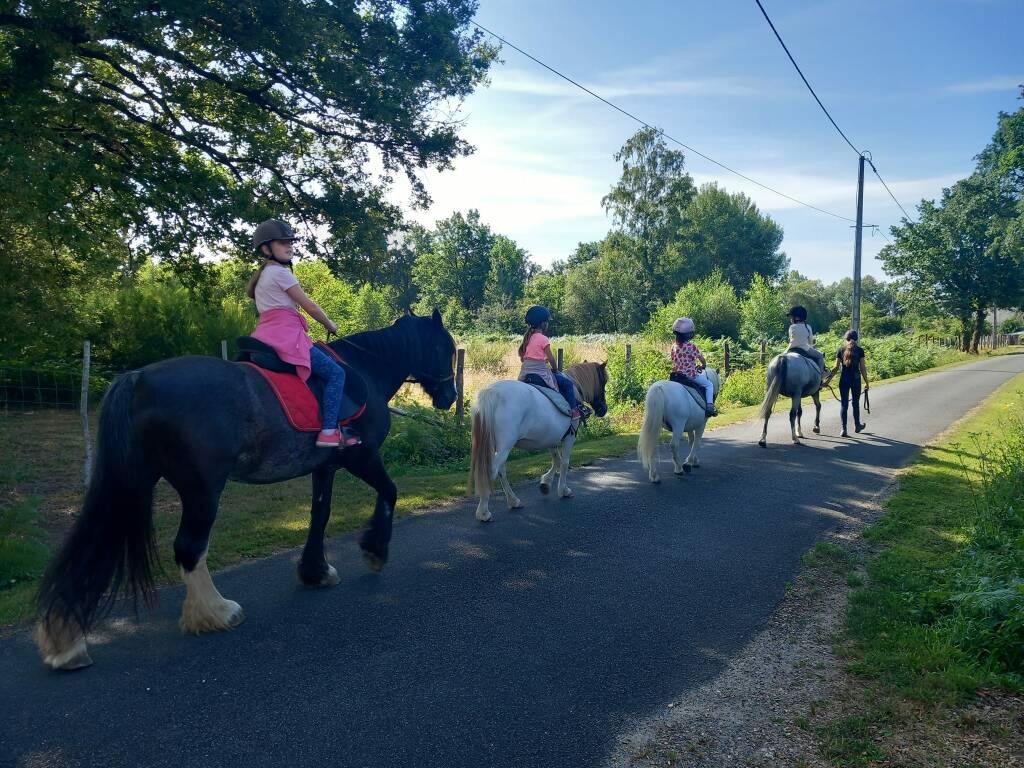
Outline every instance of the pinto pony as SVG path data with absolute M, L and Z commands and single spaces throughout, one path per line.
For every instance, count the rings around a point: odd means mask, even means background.
M 699 467 L 699 451 L 707 420 L 707 415 L 703 390 L 696 392 L 674 381 L 663 380 L 654 382 L 648 390 L 645 400 L 645 415 L 638 441 L 638 456 L 652 483 L 659 482 L 657 449 L 662 428 L 671 430 L 671 449 L 675 475 L 689 473 L 692 467 Z M 716 397 L 721 389 L 721 380 L 717 371 L 709 368 L 706 373 L 713 386 L 713 392 Z M 679 449 L 684 432 L 690 444 L 690 451 L 686 459 L 680 462 Z
M 489 500 L 495 480 L 500 479 L 509 509 L 522 508 L 522 503 L 512 490 L 507 478 L 506 461 L 513 447 L 535 450 L 551 449 L 552 467 L 540 479 L 540 491 L 547 494 L 556 472 L 559 476 L 558 495 L 565 499 L 573 494 L 566 484 L 571 451 L 576 439 L 575 433 L 570 430 L 570 417 L 562 414 L 550 400 L 534 386 L 523 382 L 506 380 L 495 382 L 478 393 L 472 409 L 472 444 L 469 492 L 475 489 L 480 499 L 475 515 L 480 522 L 490 521 Z M 590 404 L 599 417 L 607 413 L 605 390 L 607 382 L 606 363 L 584 363 L 569 367 L 565 372 L 576 388 L 577 397 Z
M 363 444 L 343 450 L 316 447 L 314 433 L 296 431 L 290 426 L 270 387 L 253 367 L 200 356 L 173 358 L 118 376 L 103 400 L 95 464 L 80 516 L 43 576 L 38 596 L 39 620 L 36 639 L 46 664 L 55 669 L 75 669 L 91 664 L 85 635 L 107 611 L 120 591 L 148 603 L 153 594 L 154 540 L 152 522 L 153 490 L 162 477 L 181 495 L 182 513 L 173 552 L 187 589 L 180 621 L 182 631 L 195 633 L 233 628 L 243 620 L 242 607 L 218 593 L 207 568 L 206 556 L 222 490 L 228 480 L 257 484 L 272 483 L 312 474 L 311 527 L 298 566 L 298 577 L 307 586 L 333 586 L 339 577 L 324 555 L 324 532 L 330 515 L 334 472 L 344 468 L 377 491 L 376 508 L 358 543 L 370 568 L 380 571 L 387 559 L 397 493 L 378 452 L 390 428 L 389 401 L 407 380 L 415 381 L 427 392 L 436 408 L 447 410 L 456 399 L 453 371 L 455 344 L 436 309 L 432 317 L 403 316 L 388 328 L 348 336 L 330 344 L 366 381 L 368 391 L 365 411 L 354 424 L 362 436 Z

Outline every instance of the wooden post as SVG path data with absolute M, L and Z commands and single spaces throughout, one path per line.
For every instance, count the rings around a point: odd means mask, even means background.
M 764 365 L 766 361 L 766 341 L 761 339 L 760 346 L 760 351 L 759 356 L 760 364 Z
M 632 360 L 632 346 L 629 342 L 625 346 L 625 363 L 626 375 L 629 376 L 631 372 Z
M 730 373 L 730 346 L 727 339 L 724 343 L 723 366 L 724 376 L 728 377 Z
M 455 384 L 457 392 L 456 409 L 457 420 L 462 421 L 464 414 L 464 378 L 465 356 L 465 349 L 459 348 L 457 352 L 455 378 Z
M 88 487 L 91 474 L 92 454 L 91 438 L 90 434 L 88 400 L 91 358 L 91 341 L 85 340 L 83 346 L 83 359 L 80 407 L 85 449 L 84 478 L 84 485 Z
M 221 347 L 222 359 L 226 361 L 228 360 L 228 354 L 227 341 L 222 339 L 221 343 Z
M 557 371 L 562 373 L 563 369 L 564 351 L 560 346 L 556 351 L 556 355 Z

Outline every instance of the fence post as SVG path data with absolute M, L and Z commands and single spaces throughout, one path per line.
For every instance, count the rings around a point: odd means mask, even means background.
M 464 415 L 464 377 L 465 349 L 459 348 L 457 351 L 457 356 L 455 376 L 455 384 L 457 392 L 456 409 L 456 413 L 457 419 L 461 422 Z
M 226 361 L 228 360 L 228 355 L 227 340 L 221 340 L 221 347 L 222 359 Z
M 760 364 L 764 365 L 766 360 L 766 341 L 762 339 L 760 343 L 760 349 L 759 356 Z
M 564 353 L 563 348 L 559 347 L 556 351 L 557 352 L 556 357 L 557 369 L 558 373 L 563 371 L 563 365 Z
M 724 372 L 724 376 L 728 377 L 730 373 L 730 346 L 727 339 L 724 343 L 723 366 Z
M 627 377 L 631 375 L 632 353 L 632 346 L 629 342 L 625 346 L 625 369 Z
M 84 476 L 84 485 L 88 487 L 91 474 L 92 451 L 89 420 L 88 401 L 91 358 L 91 343 L 87 339 L 83 344 L 83 361 L 80 405 L 85 451 Z

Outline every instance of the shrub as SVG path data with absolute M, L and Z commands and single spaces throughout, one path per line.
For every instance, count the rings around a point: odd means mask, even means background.
M 704 279 L 688 283 L 680 288 L 673 300 L 657 309 L 645 327 L 644 336 L 653 341 L 672 341 L 671 327 L 677 317 L 688 316 L 693 319 L 698 333 L 713 337 L 726 336 L 734 338 L 738 336 L 740 313 L 739 303 L 734 288 L 724 280 L 720 272 L 716 271 Z
M 752 368 L 743 370 L 734 370 L 724 382 L 720 398 L 725 401 L 743 405 L 755 405 L 761 403 L 765 396 L 766 366 L 758 365 Z
M 454 411 L 443 412 L 416 404 L 403 402 L 399 405 L 409 416 L 396 416 L 392 421 L 392 429 L 381 450 L 381 456 L 386 466 L 429 466 L 434 467 L 462 463 L 470 454 L 470 425 L 468 417 L 461 424 L 457 421 Z

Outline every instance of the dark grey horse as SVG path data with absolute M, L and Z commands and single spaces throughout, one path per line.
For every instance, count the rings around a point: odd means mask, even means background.
M 799 440 L 804 437 L 800 422 L 802 414 L 801 397 L 811 396 L 816 408 L 813 432 L 820 433 L 820 414 L 821 406 L 819 395 L 822 379 L 822 371 L 815 362 L 795 352 L 787 352 L 774 357 L 767 368 L 766 395 L 761 407 L 760 417 L 764 422 L 762 434 L 758 444 L 765 448 L 768 422 L 779 395 L 789 396 L 792 402 L 789 416 L 793 443 L 799 445 Z

